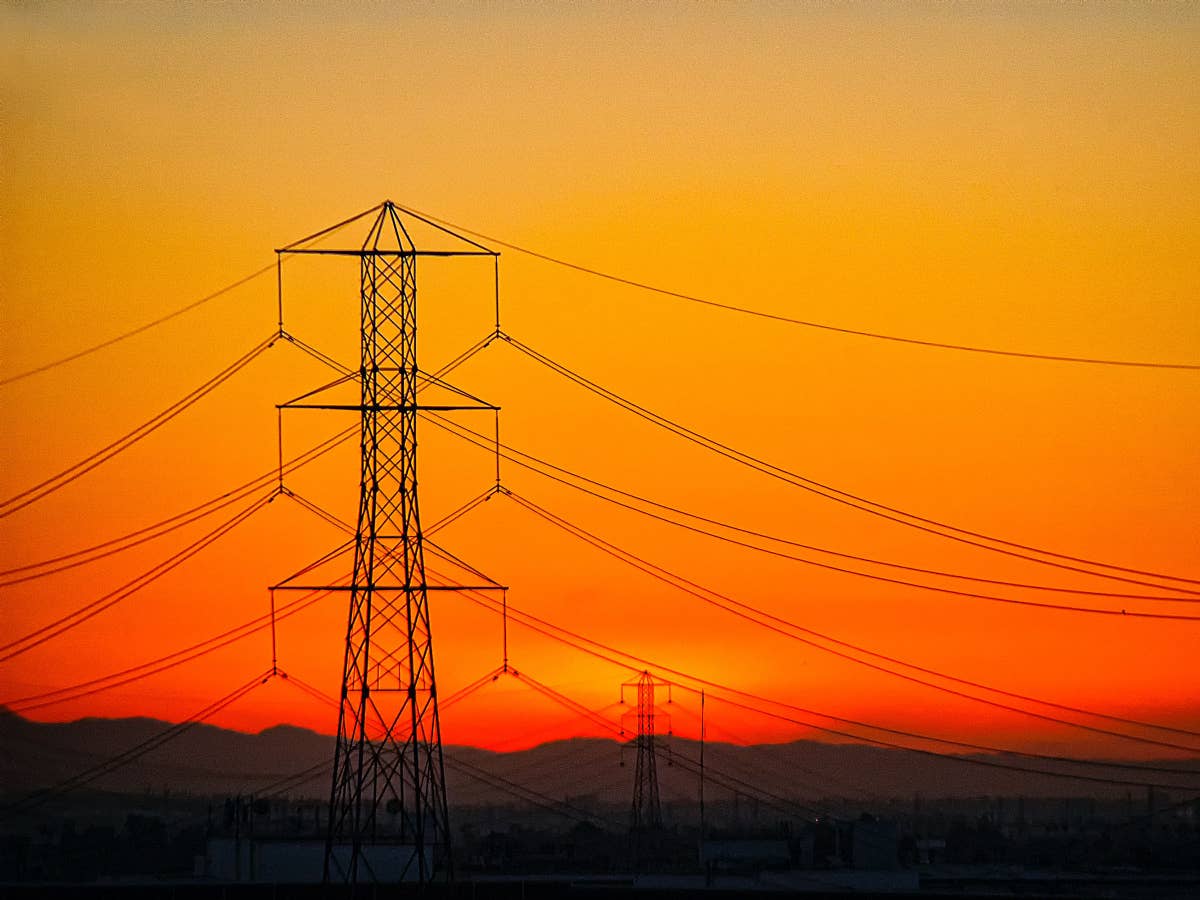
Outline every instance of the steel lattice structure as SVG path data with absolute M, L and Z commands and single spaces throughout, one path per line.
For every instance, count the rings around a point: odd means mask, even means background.
M 361 477 L 351 585 L 338 587 L 350 594 L 325 860 L 325 880 L 346 882 L 412 880 L 424 883 L 450 875 L 450 837 L 429 605 L 430 590 L 464 589 L 468 585 L 432 586 L 426 580 L 425 553 L 418 499 L 417 456 L 417 413 L 422 409 L 480 409 L 486 404 L 419 406 L 418 389 L 436 380 L 422 373 L 417 364 L 417 261 L 420 256 L 494 255 L 486 248 L 453 234 L 473 249 L 438 251 L 416 249 L 394 204 L 383 202 L 362 247 L 356 250 L 289 249 L 280 252 L 359 256 L 361 308 L 360 403 L 335 405 L 293 402 L 280 407 L 357 410 L 361 417 Z M 275 587 L 308 589 L 288 581 Z M 490 583 L 468 587 L 488 589 L 500 586 Z
M 628 682 L 622 685 L 622 700 L 625 688 L 637 689 L 637 727 L 636 748 L 637 754 L 631 815 L 631 830 L 636 833 L 662 828 L 662 818 L 656 760 L 657 756 L 655 695 L 657 686 L 670 687 L 669 683 L 658 681 L 648 672 L 643 672 L 635 682 Z

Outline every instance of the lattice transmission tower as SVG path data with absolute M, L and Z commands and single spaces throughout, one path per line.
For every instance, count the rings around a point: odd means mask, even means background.
M 450 837 L 429 602 L 430 591 L 502 588 L 423 536 L 418 502 L 417 417 L 421 410 L 496 409 L 417 367 L 417 270 L 420 257 L 497 256 L 491 250 L 385 201 L 379 206 L 363 245 L 352 249 L 325 249 L 303 240 L 276 252 L 353 256 L 359 259 L 361 356 L 358 371 L 279 407 L 357 411 L 361 424 L 361 460 L 358 514 L 354 538 L 319 562 L 324 565 L 341 553 L 354 556 L 351 584 L 300 584 L 317 564 L 276 585 L 275 589 L 336 589 L 350 594 L 325 858 L 325 880 L 354 883 L 414 880 L 424 883 L 451 876 Z M 426 552 L 452 563 L 480 583 L 429 583 L 426 566 Z M 410 227 L 417 224 L 457 243 L 450 249 L 417 248 L 410 235 Z M 319 394 L 339 388 L 359 388 L 347 403 L 316 402 Z M 421 405 L 417 393 L 431 387 L 451 394 L 451 402 Z
M 670 683 L 656 680 L 648 671 L 644 671 L 637 680 L 622 685 L 622 702 L 626 688 L 637 692 L 637 733 L 635 745 L 637 754 L 631 814 L 631 831 L 636 834 L 663 828 L 656 760 L 660 743 L 656 736 L 656 713 L 655 700 L 656 688 L 663 687 L 670 689 Z

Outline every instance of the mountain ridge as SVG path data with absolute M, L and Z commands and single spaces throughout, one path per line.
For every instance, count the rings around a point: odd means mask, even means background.
M 1191 773 L 1186 776 L 1134 772 L 986 754 L 937 757 L 868 745 L 799 740 L 784 743 L 740 745 L 712 741 L 705 744 L 706 788 L 712 798 L 755 795 L 811 801 L 823 798 L 966 797 L 985 795 L 1072 796 L 1124 796 L 1140 789 L 1134 786 L 1071 780 L 1011 770 L 1007 766 L 1074 772 L 1088 776 L 1179 785 L 1180 795 L 1200 782 L 1200 759 L 1169 761 L 1172 767 Z M 285 722 L 250 733 L 198 722 L 167 743 L 92 783 L 95 788 L 112 791 L 158 789 L 197 794 L 253 793 L 332 758 L 334 737 Z M 588 796 L 603 802 L 627 802 L 636 754 L 631 744 L 605 738 L 577 737 L 544 742 L 522 750 L 500 751 L 465 745 L 445 745 L 447 788 L 452 804 L 512 802 L 502 791 L 480 779 L 479 769 L 554 798 Z M 172 728 L 172 724 L 145 717 L 114 719 L 87 717 L 64 723 L 40 723 L 3 708 L 0 712 L 0 792 L 15 795 L 57 784 Z M 698 794 L 698 743 L 675 737 L 661 740 L 657 767 L 664 802 L 688 802 Z M 316 775 L 300 793 L 316 798 L 325 793 Z

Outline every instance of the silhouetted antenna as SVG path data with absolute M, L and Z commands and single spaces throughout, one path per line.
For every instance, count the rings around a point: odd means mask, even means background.
M 706 740 L 705 697 L 705 691 L 701 689 L 700 694 L 699 770 L 698 774 L 699 790 L 700 842 L 704 841 L 706 833 L 705 782 L 705 746 Z

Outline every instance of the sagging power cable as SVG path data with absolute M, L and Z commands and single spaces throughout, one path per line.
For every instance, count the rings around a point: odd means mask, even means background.
M 1066 554 L 985 534 L 906 511 L 832 486 L 774 464 L 713 439 L 631 401 L 572 370 L 505 333 L 500 333 L 500 339 L 534 361 L 635 415 L 710 451 L 804 490 L 887 520 L 948 539 L 1033 562 L 1094 576 L 1168 590 L 1185 590 L 1177 587 L 1146 582 L 1112 574 L 1118 572 L 1200 586 L 1200 579 L 1118 565 Z M 1057 560 L 1108 570 L 1101 572 L 1066 564 Z M 1029 554 L 1039 554 L 1052 559 L 1044 559 Z
M 52 494 L 133 446 L 169 422 L 244 368 L 275 343 L 277 336 L 272 334 L 211 378 L 159 413 L 94 453 L 23 491 L 0 502 L 0 518 L 6 517 Z

